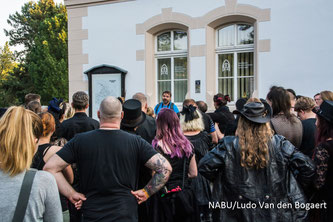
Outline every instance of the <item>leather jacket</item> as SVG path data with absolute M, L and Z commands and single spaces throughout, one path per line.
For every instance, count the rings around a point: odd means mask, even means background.
M 220 221 L 278 221 L 307 221 L 308 210 L 303 209 L 301 203 L 306 203 L 306 199 L 302 188 L 311 185 L 315 171 L 315 166 L 311 159 L 300 152 L 287 140 L 282 136 L 278 135 L 274 135 L 269 145 L 269 161 L 267 167 L 262 169 L 253 169 L 241 167 L 241 162 L 240 149 L 238 143 L 238 137 L 228 136 L 221 140 L 216 147 L 202 158 L 199 164 L 199 172 L 208 179 L 214 182 L 215 187 L 214 192 L 219 194 L 215 202 L 210 204 L 210 208 L 221 209 L 220 214 Z

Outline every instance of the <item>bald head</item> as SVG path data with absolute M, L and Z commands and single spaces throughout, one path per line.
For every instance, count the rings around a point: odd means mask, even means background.
M 141 103 L 142 107 L 142 111 L 146 113 L 147 107 L 147 98 L 144 93 L 139 92 L 139 93 L 134 94 L 132 98 L 133 99 L 139 100 Z
M 197 101 L 196 103 L 199 109 L 204 113 L 206 113 L 207 109 L 208 109 L 207 104 L 203 101 Z
M 111 120 L 112 119 L 121 119 L 122 105 L 118 99 L 114 97 L 111 96 L 104 98 L 100 105 L 99 112 L 99 119 L 100 117 L 101 121 L 105 121 L 107 122 Z

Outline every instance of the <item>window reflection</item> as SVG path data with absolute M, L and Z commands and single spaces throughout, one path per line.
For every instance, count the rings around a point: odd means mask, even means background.
M 187 33 L 182 31 L 174 31 L 174 50 L 186 50 L 187 48 Z
M 236 25 L 230 25 L 222 28 L 218 30 L 218 47 L 228 47 L 238 45 L 254 44 L 254 29 L 253 25 L 247 24 L 238 24 Z M 235 41 L 236 37 L 237 35 L 237 41 Z
M 240 45 L 249 44 L 253 44 L 254 40 L 254 30 L 252 25 L 244 24 L 239 24 L 238 26 L 237 24 L 238 35 L 238 39 L 237 43 Z
M 171 33 L 169 32 L 167 32 L 162 34 L 157 37 L 157 51 L 170 51 L 171 49 Z

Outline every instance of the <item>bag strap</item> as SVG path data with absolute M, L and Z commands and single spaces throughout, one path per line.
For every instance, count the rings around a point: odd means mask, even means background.
M 158 111 L 162 105 L 162 101 L 160 104 L 159 102 L 159 105 L 155 107 L 155 113 L 156 115 Z
M 186 159 L 187 161 L 186 157 L 186 155 L 184 158 L 183 171 L 182 186 L 182 191 L 184 189 L 185 179 L 186 165 Z
M 26 171 L 22 184 L 17 203 L 12 222 L 22 222 L 24 218 L 30 195 L 33 181 L 37 170 L 31 169 Z
M 272 121 L 270 119 L 270 124 L 271 128 L 274 132 L 274 134 L 278 134 L 277 133 L 275 129 Z

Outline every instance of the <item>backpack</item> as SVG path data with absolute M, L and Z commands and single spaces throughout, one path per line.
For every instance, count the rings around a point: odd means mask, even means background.
M 154 109 L 156 110 L 154 110 L 156 115 L 157 113 L 157 111 L 161 108 L 163 103 L 162 102 L 158 104 L 160 105 Z M 174 107 L 174 103 L 170 102 L 170 109 L 174 110 L 173 109 Z

